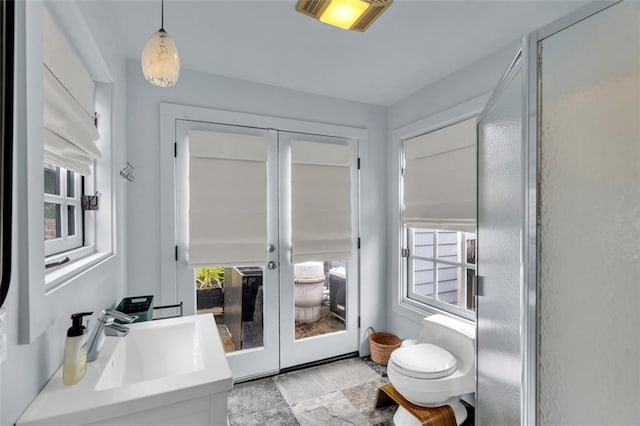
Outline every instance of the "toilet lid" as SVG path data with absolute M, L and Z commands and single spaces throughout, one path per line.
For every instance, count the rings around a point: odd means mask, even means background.
M 450 352 L 439 346 L 427 343 L 422 343 L 397 349 L 392 352 L 390 360 L 404 375 L 417 378 L 434 379 L 445 377 L 449 375 L 455 371 L 457 364 L 456 358 Z

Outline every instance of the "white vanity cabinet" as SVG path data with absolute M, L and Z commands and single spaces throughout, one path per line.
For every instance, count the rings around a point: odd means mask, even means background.
M 107 337 L 103 348 L 96 361 L 88 364 L 86 376 L 77 385 L 67 386 L 62 385 L 62 368 L 55 374 L 17 422 L 17 426 L 54 425 L 226 425 L 227 397 L 233 386 L 232 375 L 212 315 L 201 315 L 132 324 L 127 337 Z

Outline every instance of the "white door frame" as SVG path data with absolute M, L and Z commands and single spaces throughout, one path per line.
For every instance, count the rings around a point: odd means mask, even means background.
M 279 249 L 278 198 L 278 146 L 277 131 L 252 127 L 224 125 L 178 119 L 176 119 L 176 133 L 177 149 L 181 154 L 176 157 L 175 173 L 176 195 L 176 243 L 178 259 L 175 264 L 177 293 L 179 300 L 189 300 L 197 303 L 194 287 L 195 281 L 194 270 L 188 266 L 188 240 L 189 170 L 188 137 L 190 130 L 226 133 L 244 134 L 264 137 L 268 144 L 267 177 L 267 239 L 264 248 L 268 261 L 276 261 Z M 279 348 L 280 344 L 278 316 L 279 298 L 279 277 L 278 270 L 273 270 L 263 267 L 263 341 L 260 347 L 235 351 L 227 354 L 227 358 L 234 376 L 246 378 L 277 372 L 279 365 Z M 267 243 L 274 246 L 274 252 L 268 252 Z M 179 286 L 178 283 L 190 283 L 190 286 Z
M 280 367 L 286 368 L 352 352 L 358 349 L 358 316 L 359 251 L 358 247 L 359 229 L 359 175 L 357 166 L 358 152 L 358 140 L 352 139 L 279 131 L 280 161 L 280 245 Z M 305 141 L 340 144 L 352 146 L 351 189 L 352 256 L 346 267 L 346 307 L 345 330 L 296 340 L 295 335 L 294 279 L 292 256 L 291 228 L 282 225 L 291 223 L 291 209 L 287 202 L 291 197 L 291 142 L 295 139 Z
M 329 136 L 356 140 L 360 146 L 368 141 L 368 129 L 283 118 L 174 104 L 161 102 L 160 107 L 160 246 L 161 281 L 160 285 L 159 304 L 171 304 L 184 302 L 184 315 L 194 315 L 196 311 L 195 291 L 193 286 L 182 288 L 177 287 L 178 277 L 176 262 L 186 262 L 186 251 L 178 243 L 176 192 L 177 187 L 175 176 L 178 120 L 224 125 L 272 129 L 287 132 Z M 360 283 L 359 276 L 350 283 L 360 292 Z M 354 351 L 359 349 L 357 339 L 352 347 Z M 359 306 L 352 310 L 359 317 Z M 356 323 L 355 335 L 361 334 Z M 359 305 L 359 296 L 356 296 L 356 305 Z M 356 217 L 359 224 L 359 211 Z M 358 262 L 360 253 L 356 253 Z

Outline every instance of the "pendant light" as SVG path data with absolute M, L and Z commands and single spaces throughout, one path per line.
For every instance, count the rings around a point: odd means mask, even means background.
M 141 62 L 143 73 L 147 81 L 157 86 L 164 87 L 174 87 L 179 78 L 180 66 L 180 61 L 178 51 L 176 46 L 170 35 L 164 29 L 164 0 L 161 1 L 161 28 L 148 39 L 142 52 Z

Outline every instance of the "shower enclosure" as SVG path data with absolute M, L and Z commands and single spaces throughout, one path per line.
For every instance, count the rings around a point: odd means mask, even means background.
M 525 38 L 520 49 L 478 121 L 478 214 L 477 425 L 511 424 L 636 424 L 640 419 L 640 297 L 640 6 L 637 2 L 593 3 Z

